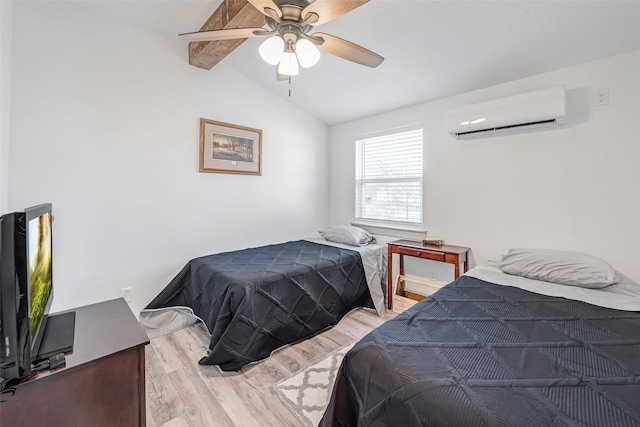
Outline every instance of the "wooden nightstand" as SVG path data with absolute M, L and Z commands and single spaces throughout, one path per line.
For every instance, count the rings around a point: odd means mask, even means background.
M 393 277 L 392 279 L 393 254 L 399 254 L 399 274 L 404 275 L 404 263 L 403 256 L 409 256 L 452 264 L 454 265 L 454 280 L 460 276 L 460 263 L 463 263 L 463 273 L 468 270 L 468 253 L 471 248 L 450 245 L 434 246 L 423 245 L 421 241 L 403 240 L 388 242 L 388 272 L 387 277 L 388 281 L 387 298 L 388 309 L 392 309 L 392 287 Z

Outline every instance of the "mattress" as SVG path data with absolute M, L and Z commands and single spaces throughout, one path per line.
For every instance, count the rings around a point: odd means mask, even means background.
M 557 296 L 552 296 L 508 285 L 510 279 L 490 268 L 461 277 L 364 337 L 344 358 L 321 426 L 612 426 L 640 426 L 640 315 L 637 311 L 621 310 Z M 627 290 L 628 304 L 639 297 L 631 285 Z M 474 276 L 489 278 L 503 280 L 504 284 L 492 283 Z
M 169 284 L 141 313 L 141 323 L 150 331 L 170 332 L 177 327 L 186 326 L 195 319 L 201 320 L 212 334 L 208 354 L 200 360 L 199 364 L 218 365 L 223 371 L 236 370 L 247 364 L 267 358 L 275 349 L 309 337 L 335 324 L 350 311 L 359 307 L 384 307 L 384 300 L 375 305 L 369 287 L 382 290 L 381 273 L 384 265 L 372 266 L 374 259 L 383 259 L 381 247 L 364 249 L 359 251 L 306 240 L 289 242 L 211 255 L 191 260 Z

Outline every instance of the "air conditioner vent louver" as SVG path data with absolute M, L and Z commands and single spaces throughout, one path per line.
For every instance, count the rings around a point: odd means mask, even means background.
M 450 110 L 448 120 L 448 130 L 451 136 L 457 139 L 469 139 L 494 136 L 515 133 L 557 125 L 564 123 L 566 115 L 565 87 L 561 86 L 480 103 Z
M 545 127 L 556 124 L 557 120 L 553 119 L 552 120 L 548 120 L 533 122 L 519 124 L 509 125 L 486 129 L 477 130 L 466 132 L 460 132 L 456 135 L 459 137 L 466 135 L 478 134 L 483 133 L 497 132 L 505 130 L 515 130 L 518 128 L 526 127 L 527 128 L 534 128 Z

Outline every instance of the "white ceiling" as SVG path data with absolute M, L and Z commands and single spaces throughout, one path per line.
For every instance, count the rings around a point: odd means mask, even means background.
M 470 91 L 513 80 L 634 50 L 640 49 L 640 0 L 616 1 L 611 0 L 591 1 L 484 1 L 373 0 L 340 18 L 314 29 L 343 38 L 367 48 L 386 58 L 378 68 L 372 69 L 325 54 L 317 65 L 310 69 L 304 69 L 290 84 L 276 80 L 274 67 L 266 64 L 259 57 L 257 51 L 261 39 L 249 39 L 222 61 L 270 91 L 284 98 L 329 125 L 333 125 L 393 109 Z M 221 0 L 202 1 L 182 0 L 127 1 L 114 0 L 86 2 L 98 11 L 171 36 L 179 33 L 197 31 L 219 5 Z

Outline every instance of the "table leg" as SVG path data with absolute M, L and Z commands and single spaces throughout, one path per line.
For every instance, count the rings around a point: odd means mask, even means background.
M 391 245 L 388 245 L 388 255 L 387 264 L 388 268 L 387 277 L 388 281 L 387 286 L 387 307 L 390 311 L 392 308 L 392 269 L 393 251 Z

